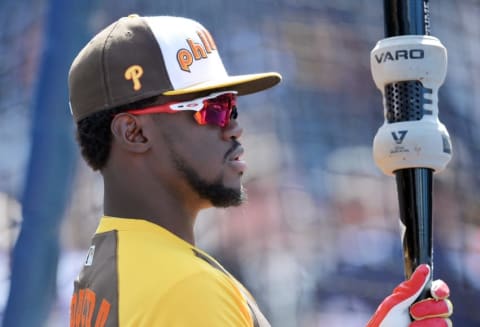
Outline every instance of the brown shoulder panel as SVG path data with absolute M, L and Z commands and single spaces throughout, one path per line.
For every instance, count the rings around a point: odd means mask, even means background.
M 71 303 L 70 322 L 70 327 L 84 326 L 107 327 L 118 327 L 118 285 L 117 230 L 94 235 L 94 237 L 83 267 L 77 279 L 74 284 L 74 292 Z

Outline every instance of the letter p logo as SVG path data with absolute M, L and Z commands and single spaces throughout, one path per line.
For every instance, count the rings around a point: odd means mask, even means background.
M 132 80 L 133 84 L 133 89 L 136 91 L 140 90 L 142 87 L 140 80 L 143 74 L 143 68 L 139 65 L 133 65 L 126 69 L 124 76 L 126 80 Z

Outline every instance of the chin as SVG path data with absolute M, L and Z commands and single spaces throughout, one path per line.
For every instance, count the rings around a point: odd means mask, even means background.
M 223 189 L 211 196 L 210 199 L 211 204 L 215 207 L 224 208 L 235 206 L 239 206 L 244 203 L 247 199 L 247 195 L 245 190 L 242 185 L 241 187 L 233 188 L 223 187 Z

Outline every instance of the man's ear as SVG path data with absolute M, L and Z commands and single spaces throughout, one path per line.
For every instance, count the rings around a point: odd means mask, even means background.
M 140 153 L 146 151 L 150 148 L 151 144 L 148 138 L 144 134 L 142 128 L 142 121 L 138 117 L 128 113 L 118 113 L 113 119 L 111 125 L 111 131 L 113 135 L 114 140 L 122 147 L 129 151 Z

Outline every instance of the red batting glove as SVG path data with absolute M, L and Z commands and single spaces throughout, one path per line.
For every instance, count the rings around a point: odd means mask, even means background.
M 432 281 L 431 293 L 432 297 L 413 304 L 429 280 L 431 271 L 428 265 L 423 264 L 416 269 L 409 280 L 402 283 L 394 289 L 393 293 L 382 302 L 373 316 L 368 323 L 366 327 L 451 327 L 452 325 L 450 318 L 454 308 L 448 298 L 450 293 L 447 284 L 441 280 Z M 411 316 L 414 320 L 412 323 Z

